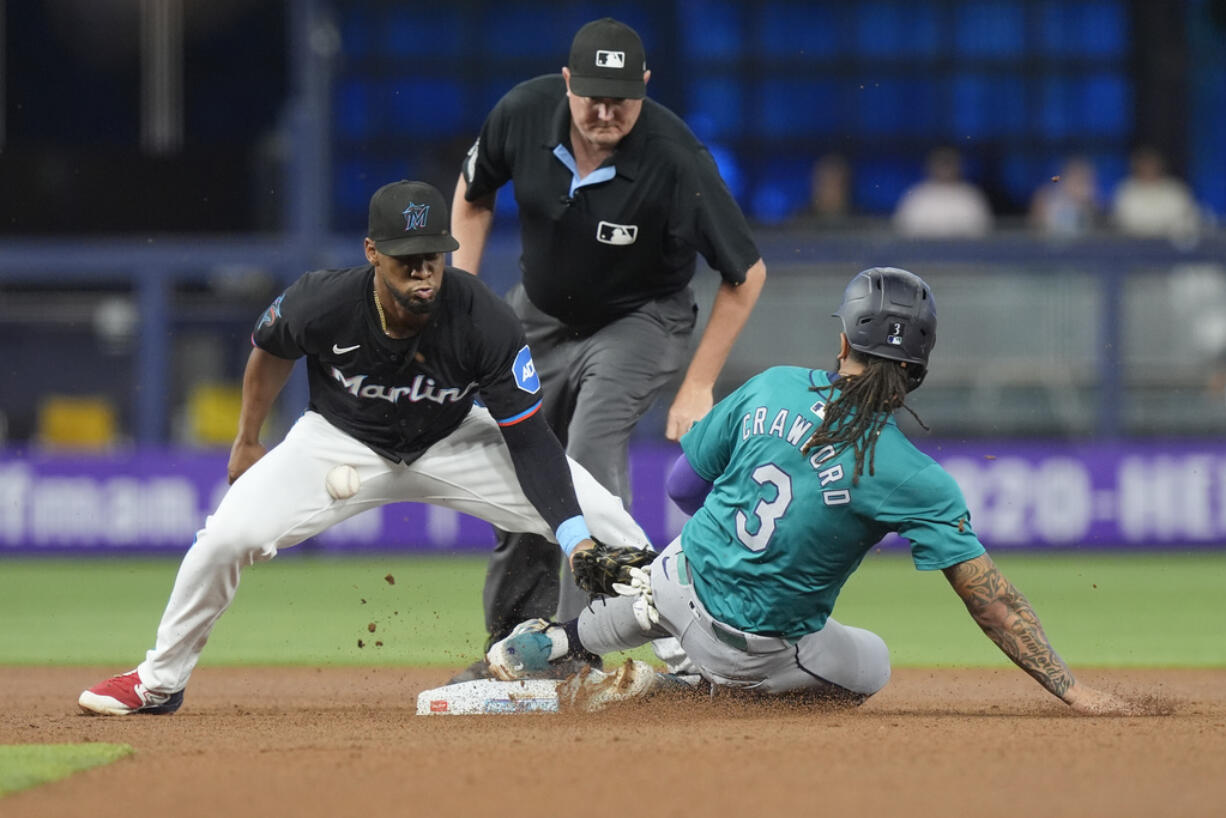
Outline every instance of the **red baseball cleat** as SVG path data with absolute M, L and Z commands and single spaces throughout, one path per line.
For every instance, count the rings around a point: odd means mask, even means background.
M 147 689 L 140 679 L 137 670 L 115 676 L 85 691 L 79 696 L 78 704 L 86 714 L 109 715 L 125 715 L 139 713 L 158 715 L 175 713 L 183 703 L 183 690 L 172 693 L 159 693 Z

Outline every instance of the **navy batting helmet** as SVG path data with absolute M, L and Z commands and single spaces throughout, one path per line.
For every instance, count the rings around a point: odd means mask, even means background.
M 909 390 L 919 387 L 925 375 L 930 353 L 935 343 L 936 319 L 935 305 L 931 289 L 920 277 L 903 269 L 888 267 L 875 267 L 860 272 L 847 284 L 841 306 L 833 315 L 841 318 L 844 332 L 852 349 L 866 354 L 907 363 Z

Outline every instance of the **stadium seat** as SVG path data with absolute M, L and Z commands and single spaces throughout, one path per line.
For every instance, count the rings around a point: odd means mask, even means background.
M 48 395 L 40 402 L 37 413 L 36 440 L 42 446 L 49 448 L 98 451 L 111 447 L 118 441 L 118 422 L 116 409 L 109 399 L 103 396 L 59 395 Z
M 229 446 L 233 443 L 237 429 L 241 405 L 241 387 L 236 384 L 212 382 L 205 382 L 193 386 L 189 392 L 186 405 L 186 420 L 185 429 L 187 441 L 194 445 L 210 447 L 217 446 Z

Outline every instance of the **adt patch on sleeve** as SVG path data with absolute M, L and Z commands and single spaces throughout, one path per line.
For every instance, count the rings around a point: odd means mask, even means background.
M 536 394 L 540 389 L 540 380 L 532 358 L 529 346 L 525 345 L 518 353 L 512 368 L 514 378 L 517 385 L 520 389 L 531 394 Z

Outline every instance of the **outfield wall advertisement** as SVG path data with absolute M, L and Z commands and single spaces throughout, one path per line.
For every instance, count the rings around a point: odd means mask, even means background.
M 1074 445 L 1060 442 L 926 442 L 921 446 L 954 475 L 964 491 L 975 530 L 988 547 L 1107 548 L 1226 547 L 1226 443 L 1184 442 Z M 225 490 L 226 452 L 138 451 L 94 456 L 0 452 L 0 553 L 23 554 L 134 552 L 183 552 Z M 447 510 L 419 504 L 396 504 L 356 516 L 303 545 L 323 551 L 402 549 L 423 552 L 480 551 L 492 548 L 494 539 L 487 523 Z M 632 450 L 633 512 L 655 543 L 665 544 L 678 533 L 686 518 L 665 498 L 664 481 L 678 447 L 640 446 Z

